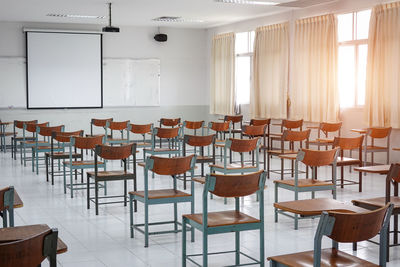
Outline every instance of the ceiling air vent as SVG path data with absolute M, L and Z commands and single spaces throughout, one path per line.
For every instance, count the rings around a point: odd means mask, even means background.
M 313 6 L 337 1 L 338 0 L 296 0 L 298 1 L 293 1 L 285 3 L 278 4 L 277 6 L 284 7 L 290 7 L 301 8 L 305 8 Z

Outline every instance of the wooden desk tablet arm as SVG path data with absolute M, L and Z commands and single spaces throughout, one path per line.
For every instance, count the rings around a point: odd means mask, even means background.
M 56 228 L 52 228 L 50 233 L 44 237 L 43 248 L 43 256 L 46 257 L 49 261 L 50 267 L 56 267 L 57 265 L 56 257 L 57 251 L 58 233 L 58 229 Z

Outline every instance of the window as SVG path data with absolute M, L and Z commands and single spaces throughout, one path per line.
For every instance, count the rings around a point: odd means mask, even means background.
M 371 10 L 365 10 L 363 11 L 338 15 L 338 30 L 339 52 L 339 64 L 338 82 L 340 98 L 340 107 L 348 107 L 361 106 L 365 104 L 366 67 L 367 63 L 368 40 L 369 24 Z
M 252 78 L 253 58 L 253 53 L 254 39 L 255 31 L 250 32 L 244 32 L 236 34 L 235 48 L 236 58 L 235 74 L 236 84 L 236 104 L 250 104 L 250 90 Z

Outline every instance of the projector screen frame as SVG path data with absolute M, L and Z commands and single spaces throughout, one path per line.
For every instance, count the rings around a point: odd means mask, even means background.
M 35 110 L 33 109 L 41 110 L 48 109 L 46 110 L 55 109 L 102 109 L 104 105 L 103 96 L 104 95 L 103 88 L 103 32 L 85 31 L 78 31 L 70 30 L 72 31 L 65 30 L 33 29 L 28 29 L 24 28 L 23 31 L 25 34 L 25 44 L 26 66 L 26 108 L 29 110 Z M 100 106 L 92 106 L 94 107 L 89 106 L 85 107 L 86 106 L 78 107 L 29 107 L 29 86 L 28 67 L 29 63 L 28 58 L 28 32 L 47 33 L 73 34 L 91 34 L 100 35 L 100 71 L 101 77 L 100 84 L 101 86 L 100 90 L 101 96 L 101 101 Z

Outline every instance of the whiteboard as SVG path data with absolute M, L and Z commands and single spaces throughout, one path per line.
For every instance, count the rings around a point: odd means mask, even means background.
M 103 59 L 104 85 L 104 97 L 103 102 L 105 107 L 124 106 L 160 106 L 160 59 Z
M 105 58 L 103 61 L 103 106 L 107 107 L 146 106 L 160 106 L 160 59 L 117 59 Z M 0 108 L 26 108 L 26 61 L 24 57 L 0 57 Z
M 0 57 L 0 108 L 26 107 L 26 71 L 25 58 L 21 57 Z

